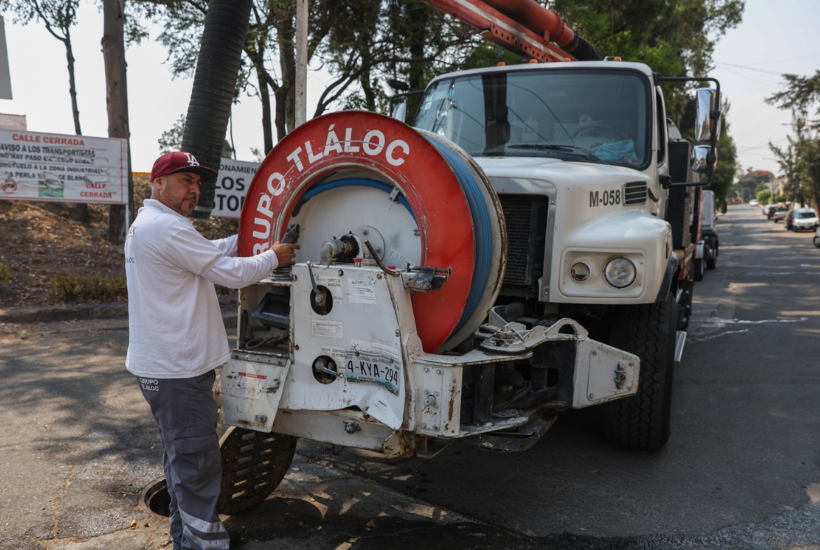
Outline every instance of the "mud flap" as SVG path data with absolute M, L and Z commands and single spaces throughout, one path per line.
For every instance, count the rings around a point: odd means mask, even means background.
M 278 409 L 286 376 L 292 363 L 289 359 L 285 365 L 268 364 L 237 359 L 231 359 L 224 365 L 218 386 L 215 392 L 215 397 L 220 408 L 219 423 L 265 432 L 270 432 Z
M 578 338 L 577 345 L 572 408 L 581 408 L 599 404 L 636 394 L 638 386 L 640 362 L 638 356 L 588 338 Z

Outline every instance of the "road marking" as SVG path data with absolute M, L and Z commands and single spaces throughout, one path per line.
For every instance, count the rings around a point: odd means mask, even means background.
M 798 319 L 782 319 L 760 320 L 755 321 L 751 320 L 725 319 L 725 318 L 710 317 L 698 319 L 696 317 L 691 320 L 698 326 L 698 329 L 718 329 L 742 325 L 756 325 L 786 323 L 794 323 L 808 321 L 809 317 L 802 317 Z M 750 328 L 739 330 L 732 330 L 710 334 L 706 330 L 690 333 L 689 342 L 703 342 L 727 335 L 745 333 L 750 331 Z

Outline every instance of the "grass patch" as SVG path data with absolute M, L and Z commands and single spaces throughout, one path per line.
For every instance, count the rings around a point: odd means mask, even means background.
M 51 292 L 64 302 L 89 301 L 101 301 L 108 302 L 127 297 L 126 278 L 121 276 L 73 275 L 58 274 L 51 277 Z
M 5 264 L 0 264 L 0 285 L 5 285 L 10 284 L 13 278 L 13 275 L 9 266 Z

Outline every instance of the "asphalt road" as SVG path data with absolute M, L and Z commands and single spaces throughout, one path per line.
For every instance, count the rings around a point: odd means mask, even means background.
M 735 206 L 717 223 L 722 247 L 716 269 L 696 286 L 694 315 L 682 364 L 676 371 L 672 438 L 662 451 L 652 454 L 624 451 L 604 443 L 595 410 L 567 413 L 534 448 L 524 453 L 498 454 L 454 444 L 435 458 L 387 460 L 348 448 L 337 455 L 324 445 L 301 441 L 296 460 L 281 489 L 250 515 L 225 520 L 246 535 L 248 550 L 300 548 L 346 550 L 437 548 L 526 549 L 761 549 L 820 550 L 820 366 L 815 339 L 820 332 L 820 294 L 814 290 L 820 279 L 820 250 L 812 246 L 810 233 L 794 234 L 764 219 L 759 208 Z M 138 493 L 160 474 L 161 453 L 153 422 L 132 378 L 123 369 L 128 329 L 122 321 L 0 326 L 0 454 L 0 548 L 72 550 L 158 548 L 166 541 L 167 521 L 142 510 Z
M 716 269 L 696 285 L 694 314 L 681 366 L 676 370 L 673 409 L 673 434 L 665 448 L 652 455 L 610 447 L 601 437 L 596 410 L 568 413 L 530 452 L 496 455 L 462 445 L 450 448 L 432 460 L 387 461 L 362 457 L 352 451 L 336 458 L 313 449 L 302 452 L 341 471 L 355 472 L 394 490 L 422 495 L 425 500 L 474 519 L 548 542 L 555 548 L 820 548 L 820 369 L 818 337 L 820 333 L 820 250 L 812 247 L 812 233 L 795 234 L 765 219 L 758 208 L 735 206 L 718 222 L 721 250 Z

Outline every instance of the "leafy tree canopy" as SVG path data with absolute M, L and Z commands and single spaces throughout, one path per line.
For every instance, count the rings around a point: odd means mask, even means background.
M 790 197 L 802 203 L 805 199 L 809 199 L 816 206 L 820 205 L 820 143 L 820 134 L 817 122 L 820 117 L 820 70 L 812 76 L 805 76 L 790 74 L 782 75 L 787 84 L 785 90 L 771 95 L 766 101 L 780 108 L 791 111 L 795 133 L 794 137 L 789 136 L 787 147 L 779 148 L 770 143 L 769 147 L 778 159 L 778 163 L 784 171 L 787 178 L 786 190 Z

